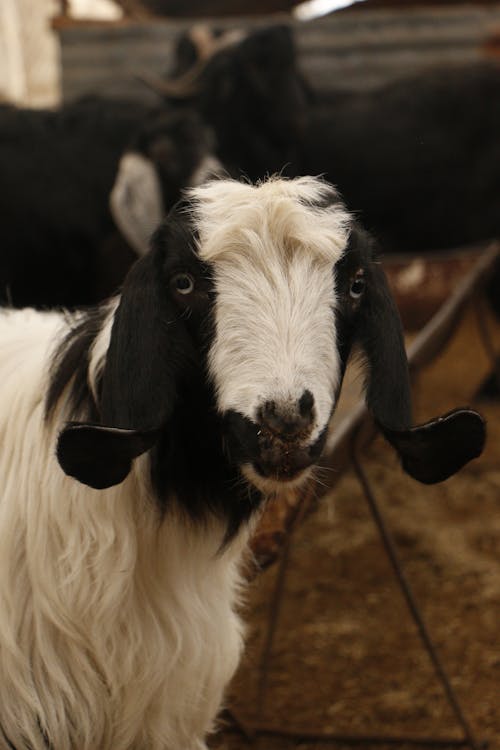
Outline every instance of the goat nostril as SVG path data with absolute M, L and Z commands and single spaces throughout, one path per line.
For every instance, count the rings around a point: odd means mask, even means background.
M 275 433 L 281 431 L 281 419 L 277 411 L 275 401 L 266 401 L 262 408 L 259 411 L 259 420 L 264 427 L 268 428 L 271 432 Z
M 313 410 L 314 404 L 314 396 L 309 390 L 305 390 L 301 397 L 299 401 L 299 407 L 300 413 L 302 417 L 312 417 Z
M 286 402 L 282 404 L 278 404 L 273 401 L 267 401 L 261 408 L 258 415 L 260 423 L 272 433 L 279 437 L 289 439 L 298 435 L 311 427 L 313 421 L 314 411 L 314 396 L 306 390 L 298 402 Z

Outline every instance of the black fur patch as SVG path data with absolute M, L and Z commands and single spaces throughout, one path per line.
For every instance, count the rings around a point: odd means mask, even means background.
M 173 496 L 193 521 L 204 521 L 213 513 L 227 522 L 226 542 L 232 537 L 259 505 L 262 496 L 242 479 L 237 464 L 225 450 L 224 424 L 216 411 L 215 400 L 206 371 L 206 356 L 213 334 L 213 304 L 215 297 L 210 270 L 198 257 L 189 220 L 181 205 L 154 235 L 151 252 L 136 263 L 126 279 L 113 324 L 110 344 L 99 390 L 99 403 L 95 404 L 87 382 L 90 350 L 108 315 L 105 307 L 88 311 L 62 342 L 55 356 L 46 407 L 47 417 L 51 414 L 66 388 L 70 388 L 68 419 L 89 420 L 62 431 L 57 455 L 65 471 L 90 486 L 103 488 L 123 481 L 137 452 L 134 445 L 151 447 L 150 443 L 142 441 L 143 434 L 155 434 L 154 444 L 150 451 L 152 481 L 161 515 L 165 514 Z M 189 274 L 195 283 L 192 293 L 183 295 L 174 282 L 179 274 Z
M 359 344 L 365 356 L 367 366 L 366 389 L 367 405 L 379 423 L 394 430 L 407 429 L 411 423 L 411 402 L 409 377 L 401 321 L 378 259 L 378 250 L 372 236 L 354 224 L 346 252 L 335 268 L 338 301 L 337 318 L 337 341 L 340 355 L 344 368 L 353 344 Z M 365 281 L 365 290 L 359 298 L 352 298 L 351 287 L 360 270 Z
M 90 309 L 83 313 L 81 319 L 70 329 L 58 348 L 53 360 L 49 388 L 46 399 L 45 412 L 47 418 L 51 415 L 65 388 L 70 386 L 69 402 L 72 413 L 77 414 L 83 407 L 89 420 L 98 420 L 98 409 L 88 385 L 88 378 L 89 356 L 90 350 L 107 317 L 108 311 L 106 305 Z
M 416 480 L 426 484 L 432 484 L 444 481 L 458 471 L 469 461 L 480 456 L 484 447 L 486 436 L 486 427 L 483 418 L 476 412 L 469 409 L 457 409 L 450 413 L 421 425 L 402 432 L 382 429 L 385 437 L 398 453 L 401 459 L 403 469 Z
M 214 395 L 210 387 L 206 385 L 206 379 L 203 375 L 198 383 L 192 382 L 180 396 L 177 408 L 151 455 L 152 478 L 163 512 L 167 509 L 168 499 L 174 494 L 182 499 L 182 506 L 192 519 L 202 520 L 213 514 L 227 521 L 226 541 L 230 540 L 242 525 L 258 507 L 262 500 L 261 494 L 241 477 L 236 458 L 228 452 L 224 426 L 216 411 Z

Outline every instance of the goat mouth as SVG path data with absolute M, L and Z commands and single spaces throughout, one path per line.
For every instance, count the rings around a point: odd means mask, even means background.
M 272 442 L 266 441 L 261 441 L 259 454 L 243 465 L 242 471 L 246 479 L 259 489 L 265 492 L 274 492 L 280 489 L 292 489 L 302 487 L 309 477 L 313 468 L 320 456 L 325 442 L 326 434 L 326 429 L 313 444 L 306 446 L 291 442 L 286 442 L 276 439 Z
M 238 466 L 245 479 L 256 488 L 268 494 L 287 488 L 297 488 L 304 484 L 321 455 L 325 443 L 328 425 L 311 441 L 311 432 L 296 434 L 292 436 L 274 433 L 235 411 L 229 411 L 224 415 L 225 439 L 224 445 L 227 458 L 233 465 Z
M 260 491 L 267 495 L 275 494 L 281 490 L 294 490 L 303 487 L 310 475 L 312 465 L 297 471 L 293 473 L 289 472 L 284 473 L 278 470 L 274 472 L 263 473 L 257 462 L 252 463 L 246 463 L 241 466 L 241 471 L 246 480 Z
M 267 478 L 273 478 L 279 481 L 289 481 L 300 475 L 317 461 L 323 449 L 326 436 L 326 429 L 311 443 L 304 443 L 304 436 L 298 435 L 293 439 L 288 439 L 259 430 L 259 452 L 252 462 L 255 469 L 259 474 Z
M 272 454 L 270 455 L 253 461 L 252 465 L 257 474 L 266 479 L 272 479 L 278 482 L 289 482 L 294 480 L 304 474 L 311 466 L 313 462 L 308 451 L 301 450 L 294 452 L 285 451 L 277 457 Z

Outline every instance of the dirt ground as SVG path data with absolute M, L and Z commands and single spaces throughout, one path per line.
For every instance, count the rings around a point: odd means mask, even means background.
M 462 734 L 445 699 L 394 578 L 356 477 L 350 469 L 310 517 L 301 524 L 294 536 L 284 603 L 269 669 L 269 686 L 259 723 L 307 731 L 351 734 L 449 736 L 460 738 Z M 427 488 L 404 476 L 390 447 L 379 437 L 368 451 L 364 467 L 392 531 L 407 574 L 424 617 L 465 712 L 477 736 L 493 749 L 500 748 L 500 402 L 476 402 L 473 395 L 489 368 L 471 310 L 445 353 L 419 377 L 414 390 L 416 416 L 420 422 L 459 405 L 475 405 L 488 420 L 488 440 L 484 455 L 446 483 Z M 228 696 L 228 705 L 241 719 L 251 722 L 255 711 L 259 661 L 277 569 L 276 565 L 257 577 L 249 589 L 245 611 L 248 630 L 246 655 Z M 225 732 L 215 738 L 212 746 L 218 750 L 288 750 L 299 745 L 295 740 L 265 736 L 251 743 L 235 733 Z M 300 745 L 304 750 L 335 746 L 305 741 Z M 494 334 L 500 351 L 500 328 Z M 390 747 L 369 743 L 366 748 Z

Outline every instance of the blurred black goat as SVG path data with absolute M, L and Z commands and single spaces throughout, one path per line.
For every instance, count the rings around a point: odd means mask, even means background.
M 97 301 L 114 291 L 164 212 L 176 202 L 185 186 L 201 183 L 208 173 L 217 171 L 255 181 L 275 172 L 289 176 L 322 174 L 336 182 L 348 205 L 380 240 L 385 251 L 421 251 L 459 246 L 499 236 L 500 148 L 497 135 L 500 123 L 500 68 L 488 64 L 424 72 L 411 79 L 397 80 L 374 92 L 334 92 L 323 98 L 313 96 L 299 69 L 291 28 L 276 26 L 245 34 L 238 32 L 215 33 L 197 28 L 179 41 L 175 69 L 169 79 L 148 81 L 164 99 L 159 107 L 91 98 L 65 106 L 56 113 L 0 108 L 0 217 L 4 239 L 0 261 L 0 302 L 23 306 L 78 305 Z
M 428 69 L 413 76 L 393 81 L 374 91 L 348 91 L 339 87 L 324 95 L 312 91 L 299 72 L 291 28 L 277 27 L 258 32 L 237 43 L 228 32 L 220 35 L 219 50 L 210 67 L 202 64 L 210 45 L 199 30 L 189 32 L 178 45 L 176 73 L 183 84 L 172 94 L 186 97 L 217 134 L 217 152 L 223 163 L 256 179 L 268 173 L 283 171 L 289 176 L 322 174 L 336 182 L 348 205 L 381 240 L 384 250 L 401 252 L 451 248 L 500 236 L 500 139 L 500 67 L 492 63 Z M 257 59 L 261 70 L 269 68 L 269 76 L 257 75 Z M 170 88 L 159 86 L 168 96 Z M 218 85 L 213 85 L 216 72 Z
M 243 175 L 252 180 L 261 179 L 268 175 L 280 172 L 290 164 L 289 175 L 298 171 L 291 165 L 297 165 L 310 112 L 311 92 L 298 66 L 292 31 L 289 26 L 278 25 L 260 29 L 247 34 L 241 31 L 217 32 L 202 26 L 196 26 L 180 38 L 177 47 L 174 66 L 169 79 L 148 79 L 151 86 L 168 101 L 194 108 L 213 132 L 215 137 L 215 154 L 233 178 Z
M 62 107 L 57 111 L 19 109 L 7 106 L 0 107 L 0 224 L 2 228 L 2 250 L 0 256 L 0 302 L 18 307 L 30 305 L 39 307 L 70 306 L 93 303 L 113 293 L 142 247 L 130 245 L 117 231 L 110 209 L 110 197 L 123 155 L 131 148 L 146 160 L 154 161 L 159 194 L 154 215 L 144 218 L 151 233 L 165 211 L 179 199 L 181 190 L 190 180 L 209 150 L 209 138 L 195 113 L 154 110 L 134 103 L 90 97 Z M 117 210 L 126 210 L 129 194 L 123 191 Z M 176 158 L 167 159 L 168 153 L 176 153 Z
M 276 27 L 213 47 L 186 77 L 163 83 L 165 101 L 155 110 L 139 103 L 89 97 L 52 112 L 0 107 L 0 221 L 4 237 L 0 263 L 0 304 L 45 307 L 82 305 L 102 300 L 117 288 L 134 259 L 147 247 L 148 236 L 179 197 L 182 188 L 200 183 L 211 173 L 223 170 L 234 177 L 243 174 L 253 179 L 278 171 L 294 157 L 304 122 L 306 95 L 300 74 L 296 71 L 291 33 L 286 27 Z M 214 147 L 218 160 L 211 156 Z
M 335 180 L 348 205 L 379 238 L 385 251 L 409 252 L 452 248 L 500 236 L 500 66 L 486 63 L 446 69 L 432 69 L 409 78 L 398 80 L 372 92 L 332 94 L 312 107 L 303 144 L 303 154 L 299 169 L 310 174 L 322 173 Z

